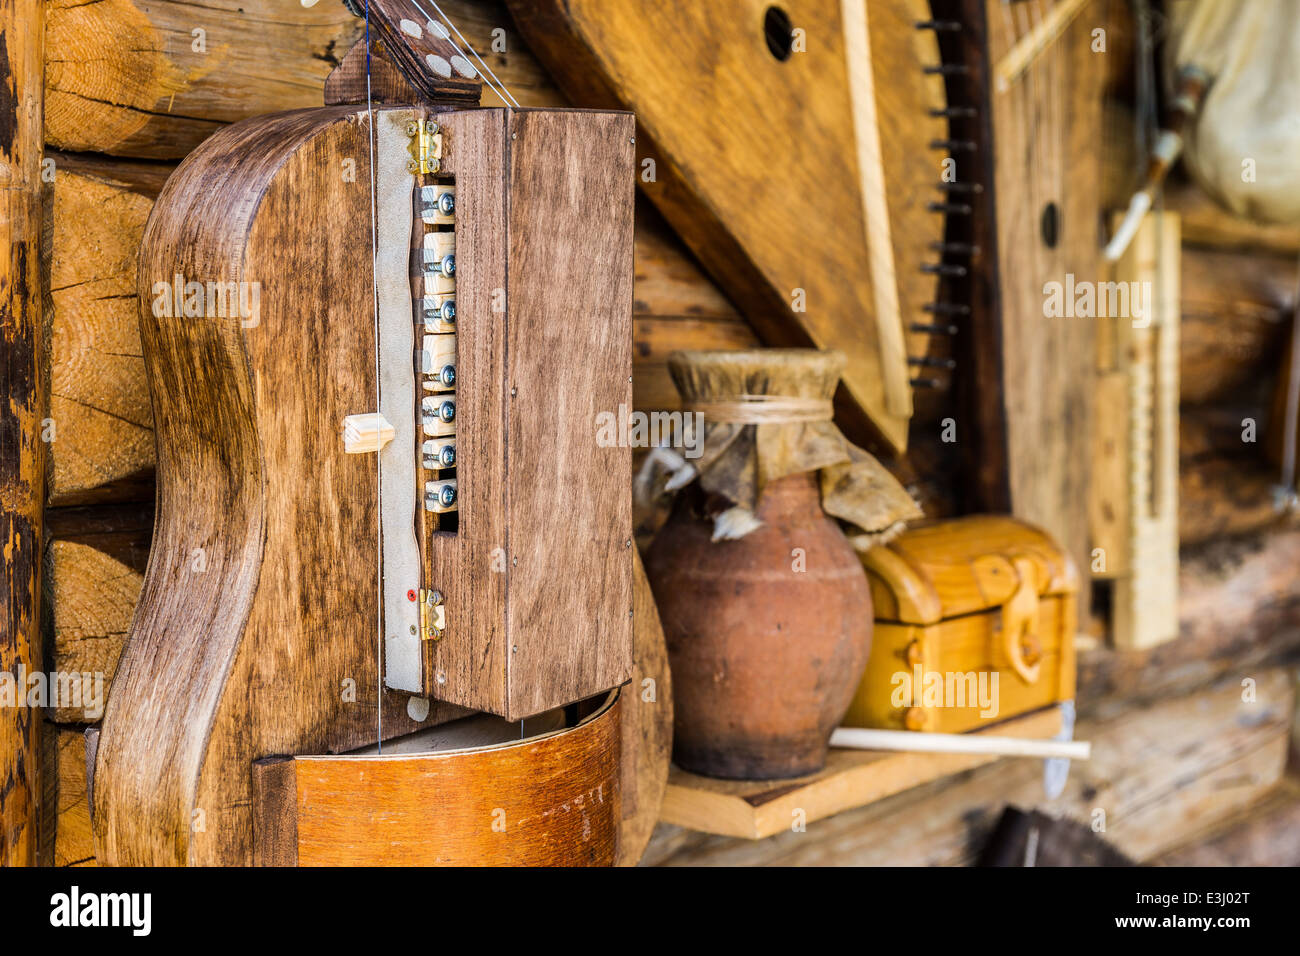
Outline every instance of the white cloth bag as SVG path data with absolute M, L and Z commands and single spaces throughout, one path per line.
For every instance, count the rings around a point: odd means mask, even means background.
M 1236 214 L 1263 222 L 1300 223 L 1300 0 L 1172 0 L 1169 6 L 1172 31 L 1166 48 L 1171 86 L 1178 69 L 1191 64 L 1204 68 L 1213 79 L 1198 119 L 1185 133 L 1185 159 L 1194 177 L 1211 196 Z

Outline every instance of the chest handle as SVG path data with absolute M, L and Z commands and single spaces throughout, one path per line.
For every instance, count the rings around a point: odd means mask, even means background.
M 1001 635 L 1007 657 L 1016 673 L 1027 683 L 1032 684 L 1038 680 L 1040 669 L 1040 645 L 1037 632 L 1039 598 L 1035 567 L 1031 559 L 1022 555 L 1011 559 L 1018 578 L 1017 589 L 1003 605 Z

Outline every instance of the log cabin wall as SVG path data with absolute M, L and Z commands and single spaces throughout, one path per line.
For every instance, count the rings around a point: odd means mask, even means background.
M 56 172 L 45 209 L 50 407 L 58 438 L 50 445 L 45 560 L 48 669 L 112 675 L 143 579 L 154 509 L 152 420 L 136 323 L 135 264 L 141 233 L 156 194 L 179 159 L 221 125 L 253 114 L 321 104 L 322 81 L 358 37 L 360 24 L 333 0 L 306 7 L 283 0 L 244 0 L 238 13 L 218 1 L 108 0 L 93 4 L 47 0 L 46 146 Z M 1270 491 L 1277 478 L 1256 444 L 1241 441 L 1242 419 L 1254 417 L 1263 432 L 1278 359 L 1295 303 L 1300 230 L 1257 230 L 1213 209 L 1195 188 L 1179 182 L 1171 185 L 1166 204 L 1182 213 L 1184 226 L 1180 528 L 1183 544 L 1179 640 L 1148 651 L 1123 653 L 1107 647 L 1104 605 L 1087 620 L 1079 642 L 1081 729 L 1108 757 L 1076 767 L 1063 807 L 1084 819 L 1097 806 L 1108 807 L 1113 842 L 1139 860 L 1238 860 L 1265 835 L 1296 820 L 1297 786 L 1285 775 L 1300 647 L 1299 530 L 1274 510 Z M 1041 803 L 1041 764 L 1003 761 L 765 841 L 750 843 L 661 826 L 646 857 L 647 863 L 968 863 L 1005 802 Z M 636 210 L 633 399 L 642 411 L 677 407 L 665 357 L 677 348 L 746 348 L 758 344 L 755 333 L 647 202 Z M 56 866 L 94 863 L 85 790 L 85 713 L 62 708 L 45 714 L 42 861 Z M 444 7 L 523 105 L 565 105 L 565 100 L 520 40 L 503 5 L 495 0 L 441 0 Z M 954 400 L 946 392 L 919 402 L 907 457 L 888 463 L 932 516 L 958 513 L 958 457 L 938 436 Z M 1111 127 L 1123 130 L 1125 73 L 1132 70 L 1122 3 L 1111 3 L 1116 100 L 1108 105 Z M 1120 206 L 1130 176 L 1121 150 L 1108 150 L 1106 206 Z M 1249 676 L 1269 703 L 1264 719 L 1243 719 L 1238 685 Z M 1275 849 L 1299 863 L 1294 840 Z

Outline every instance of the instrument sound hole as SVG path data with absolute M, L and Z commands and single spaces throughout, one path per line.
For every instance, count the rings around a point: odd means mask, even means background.
M 1059 242 L 1061 225 L 1060 209 L 1055 202 L 1049 202 L 1043 210 L 1040 222 L 1040 229 L 1043 242 L 1049 248 L 1055 248 Z
M 779 7 L 773 5 L 767 9 L 764 19 L 764 29 L 766 42 L 769 50 L 776 59 L 783 62 L 789 59 L 793 51 L 793 25 L 787 13 Z

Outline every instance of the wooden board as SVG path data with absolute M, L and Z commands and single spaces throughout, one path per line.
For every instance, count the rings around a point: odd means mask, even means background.
M 911 403 L 885 192 L 889 173 L 881 164 L 865 3 L 806 0 L 784 5 L 793 23 L 808 34 L 809 50 L 778 59 L 764 41 L 765 4 L 750 0 L 713 4 L 631 2 L 613 5 L 585 1 L 510 4 L 517 24 L 574 102 L 591 106 L 622 106 L 636 113 L 641 129 L 640 155 L 656 167 L 653 179 L 641 185 L 769 344 L 835 347 L 849 354 L 839 408 L 842 424 L 858 437 L 871 431 L 890 448 L 905 448 Z
M 1093 570 L 1101 577 L 1112 579 L 1112 637 L 1118 647 L 1145 648 L 1178 636 L 1178 364 L 1179 342 L 1180 230 L 1176 213 L 1150 214 L 1114 270 L 1114 281 L 1131 290 L 1145 289 L 1147 316 L 1098 318 L 1098 379 L 1103 400 L 1098 402 L 1093 426 L 1098 460 L 1108 466 L 1095 472 L 1090 489 L 1090 508 L 1093 515 Z
M 370 244 L 368 177 L 320 176 L 321 164 L 366 155 L 366 129 L 350 108 L 279 114 L 219 134 L 170 178 L 148 228 L 141 271 L 142 331 L 158 418 L 172 426 L 159 434 L 159 510 L 151 567 L 106 712 L 95 787 L 97 855 L 111 863 L 251 862 L 250 761 L 276 753 L 341 751 L 376 738 L 380 705 L 385 735 L 414 730 L 404 695 L 380 694 L 375 625 L 375 510 L 345 504 L 375 500 L 373 461 L 342 454 L 338 432 L 343 416 L 373 406 L 372 341 L 370 287 L 369 270 L 354 252 Z M 261 283 L 257 324 L 242 329 L 237 315 L 201 321 L 153 316 L 154 283 L 178 271 L 190 277 Z M 253 183 L 261 204 L 231 205 Z M 322 567 L 351 569 L 352 574 L 321 577 Z M 456 711 L 436 706 L 427 719 L 437 721 Z M 245 163 L 231 162 L 246 147 Z
M 999 759 L 988 755 L 893 753 L 832 749 L 824 770 L 810 777 L 776 781 L 724 781 L 691 774 L 673 767 L 661 814 L 661 822 L 721 835 L 757 840 L 791 829 L 795 823 L 807 823 L 862 806 L 942 777 L 949 776 Z M 1049 737 L 1060 731 L 1060 711 L 1055 707 L 1002 723 L 984 733 L 1021 737 Z
M 630 678 L 632 610 L 630 448 L 599 447 L 593 431 L 601 413 L 616 414 L 632 405 L 631 328 L 632 278 L 632 119 L 624 113 L 492 110 L 441 114 L 448 142 L 444 173 L 456 180 L 457 315 L 457 414 L 458 529 L 451 534 L 428 529 L 424 539 L 425 580 L 445 595 L 446 637 L 423 646 L 423 689 L 441 700 L 517 718 L 598 693 Z
M 1257 703 L 1245 704 L 1237 676 L 1221 685 L 1146 706 L 1115 709 L 1105 716 L 1079 722 L 1076 736 L 1093 742 L 1092 760 L 1073 764 L 1063 797 L 1051 802 L 1044 797 L 1042 760 L 1001 760 L 957 778 L 946 778 L 809 826 L 806 832 L 791 832 L 788 820 L 777 834 L 763 841 L 720 838 L 663 825 L 647 850 L 646 864 L 690 866 L 904 866 L 971 865 L 978 856 L 1005 804 L 1038 809 L 1106 828 L 1099 834 L 1138 861 L 1147 861 L 1243 814 L 1279 783 L 1286 763 L 1291 709 L 1295 700 L 1294 680 L 1285 669 L 1249 671 L 1257 683 Z
M 40 619 L 42 524 L 48 433 L 43 299 L 45 286 L 40 256 L 42 224 L 41 175 L 45 9 L 41 0 L 7 0 L 0 8 L 0 157 L 0 242 L 8 251 L 0 263 L 0 435 L 0 546 L 4 551 L 3 628 L 0 632 L 0 671 L 17 684 L 17 676 L 42 670 Z M 40 765 L 40 709 L 25 706 L 25 686 L 10 686 L 17 699 L 0 708 L 0 866 L 33 865 L 37 850 L 38 769 Z
M 994 88 L 993 71 L 1050 16 L 1061 0 L 1007 3 L 978 0 L 934 0 L 935 17 L 961 22 L 962 30 L 940 36 L 946 61 L 957 73 L 949 87 L 949 100 L 976 108 L 975 116 L 953 120 L 953 137 L 973 144 L 973 150 L 958 158 L 958 180 L 984 187 L 974 202 L 972 241 L 980 250 L 971 260 L 968 331 L 962 342 L 963 393 L 957 419 L 968 424 L 967 438 L 959 440 L 973 510 L 1007 512 L 1044 527 L 1074 558 L 1081 572 L 1081 604 L 1087 606 L 1089 557 L 1087 499 L 1091 453 L 1089 423 L 1093 386 L 1093 320 L 1065 315 L 1050 318 L 1045 311 L 1046 283 L 1097 280 L 1100 104 L 1105 71 L 1089 48 L 1100 7 L 1089 6 L 1004 89 Z M 1055 245 L 1049 245 L 1042 225 L 1052 203 L 1058 212 Z
M 622 761 L 621 806 L 622 819 L 618 861 L 620 865 L 631 866 L 639 862 L 659 817 L 670 768 L 673 722 L 672 685 L 665 640 L 657 609 L 639 555 L 634 554 L 634 666 L 631 682 L 621 692 L 621 741 Z
M 619 726 L 620 705 L 615 693 L 601 710 L 576 726 L 510 743 L 430 753 L 277 757 L 252 764 L 256 864 L 277 866 L 573 866 L 614 864 L 618 852 L 620 815 Z

